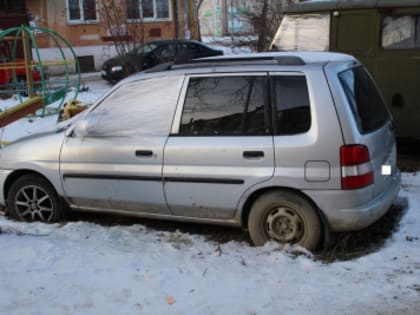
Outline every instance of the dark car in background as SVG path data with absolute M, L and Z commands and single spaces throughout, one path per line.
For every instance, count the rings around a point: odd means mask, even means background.
M 176 62 L 205 57 L 218 56 L 223 55 L 223 51 L 214 49 L 196 41 L 186 40 L 170 39 L 168 40 L 158 40 L 148 42 L 125 55 L 114 57 L 104 62 L 101 73 L 103 79 L 113 83 L 122 79 L 133 73 L 141 71 L 166 62 Z

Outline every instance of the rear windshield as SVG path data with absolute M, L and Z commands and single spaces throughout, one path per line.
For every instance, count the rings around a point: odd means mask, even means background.
M 345 93 L 355 119 L 358 125 L 359 130 L 362 134 L 371 132 L 383 126 L 390 118 L 389 114 L 382 97 L 378 89 L 370 76 L 364 67 L 361 66 L 347 70 L 339 74 L 340 81 Z

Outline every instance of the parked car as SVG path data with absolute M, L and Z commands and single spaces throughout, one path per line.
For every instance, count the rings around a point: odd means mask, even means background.
M 112 58 L 106 61 L 103 65 L 101 73 L 103 79 L 114 83 L 124 78 L 133 73 L 147 69 L 162 63 L 183 61 L 191 59 L 206 57 L 223 55 L 223 51 L 214 49 L 196 41 L 175 39 L 173 40 L 161 40 L 151 41 L 145 44 L 125 55 Z
M 152 69 L 123 80 L 74 122 L 53 132 L 30 136 L 0 149 L 0 205 L 6 205 L 11 217 L 19 220 L 53 222 L 62 219 L 64 214 L 72 209 L 123 214 L 153 218 L 232 225 L 247 229 L 254 243 L 259 246 L 270 240 L 301 245 L 309 249 L 315 249 L 329 231 L 345 231 L 363 229 L 387 212 L 398 193 L 400 185 L 400 174 L 396 166 L 396 148 L 392 119 L 374 82 L 359 61 L 349 55 L 330 53 L 266 53 L 240 56 L 234 58 L 218 57 L 191 61 L 185 64 L 168 66 L 164 71 Z

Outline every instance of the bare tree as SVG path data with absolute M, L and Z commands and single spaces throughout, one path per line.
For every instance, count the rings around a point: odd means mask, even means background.
M 292 2 L 290 0 L 255 0 L 249 3 L 247 10 L 237 17 L 244 23 L 250 25 L 253 32 L 244 34 L 239 33 L 231 34 L 236 36 L 232 39 L 238 45 L 251 47 L 251 49 L 258 52 L 267 50 L 272 39 L 281 21 L 282 16 L 281 9 L 284 4 Z M 239 37 L 236 35 L 242 35 Z
M 112 41 L 118 55 L 123 56 L 143 44 L 145 39 L 145 28 L 141 17 L 139 5 L 139 0 L 100 0 L 98 4 L 98 12 L 101 19 L 104 22 L 108 35 L 106 39 Z
M 200 19 L 198 18 L 199 16 L 199 12 L 200 8 L 204 1 L 205 0 L 196 0 L 196 8 L 195 6 L 197 21 L 197 40 L 200 41 L 202 40 L 201 35 Z

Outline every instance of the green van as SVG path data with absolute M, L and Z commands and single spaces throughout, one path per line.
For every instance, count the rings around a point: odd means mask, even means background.
M 271 44 L 270 49 L 283 51 L 292 50 L 327 51 L 341 52 L 353 55 L 363 62 L 369 70 L 378 84 L 393 115 L 398 138 L 410 138 L 420 140 L 420 0 L 325 0 L 323 1 L 311 1 L 292 4 L 284 8 L 284 17 Z

